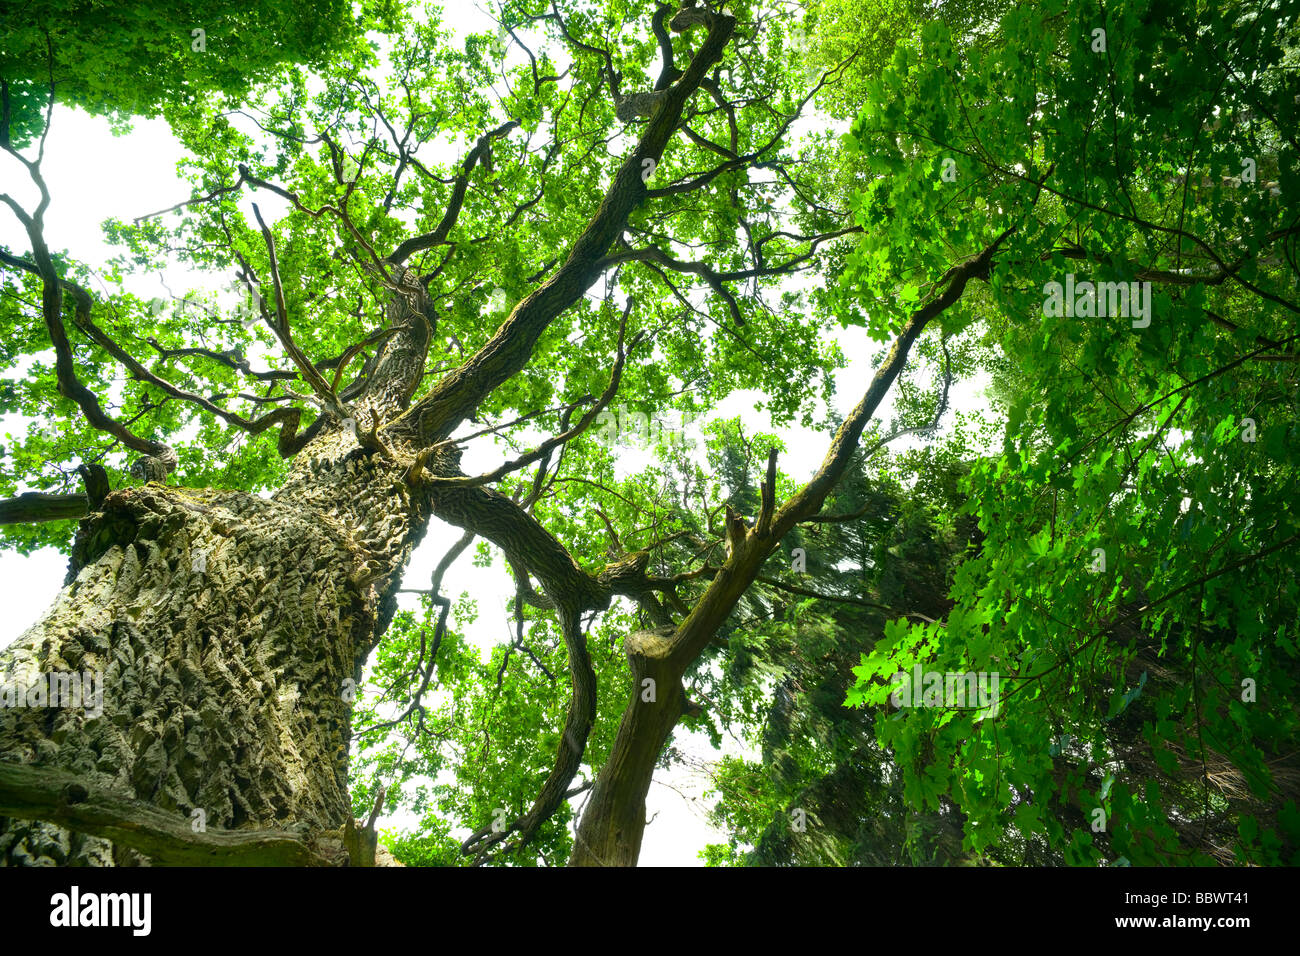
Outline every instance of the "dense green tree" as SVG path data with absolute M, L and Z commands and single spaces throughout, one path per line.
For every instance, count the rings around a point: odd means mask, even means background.
M 978 463 L 964 487 L 986 541 L 954 577 L 954 611 L 937 624 L 896 621 L 862 663 L 850 703 L 878 702 L 889 690 L 875 679 L 919 662 L 936 671 L 998 671 L 1006 686 L 996 718 L 919 708 L 876 728 L 902 769 L 910 804 L 931 807 L 952 798 L 966 816 L 967 848 L 1020 847 L 1039 858 L 1075 863 L 1292 862 L 1299 836 L 1294 767 L 1297 590 L 1296 237 L 1297 22 L 1294 6 L 1227 7 L 1140 2 L 1101 6 L 1058 0 L 1006 13 L 992 42 L 958 50 L 942 23 L 929 25 L 878 79 L 851 141 L 877 175 L 862 196 L 864 241 L 849 277 L 877 336 L 901 321 L 939 264 L 999 242 L 986 300 L 969 299 L 944 317 L 948 329 L 979 328 L 1000 356 L 997 391 L 1006 414 L 1002 453 Z
M 277 2 L 233 2 L 229 0 L 111 3 L 94 0 L 28 0 L 6 5 L 0 13 L 0 81 L 7 86 L 6 133 L 13 145 L 24 146 L 44 130 L 43 114 L 52 88 L 57 99 L 126 123 L 130 117 L 175 114 L 216 95 L 240 96 L 259 80 L 274 76 L 289 63 L 320 63 L 360 38 L 362 25 L 379 23 L 369 12 L 355 17 L 351 3 L 333 0 L 306 5 Z

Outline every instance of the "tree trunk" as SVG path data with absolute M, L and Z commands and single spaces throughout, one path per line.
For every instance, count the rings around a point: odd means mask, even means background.
M 645 802 L 658 758 L 683 711 L 684 696 L 679 672 L 674 668 L 669 657 L 669 641 L 652 632 L 636 632 L 627 636 L 624 643 L 633 677 L 632 697 L 624 712 L 609 759 L 602 768 L 577 830 L 569 866 L 636 866 L 645 827 Z
M 102 674 L 102 708 L 7 707 L 0 710 L 0 761 L 73 772 L 86 782 L 136 797 L 191 823 L 193 828 L 295 828 L 312 833 L 339 830 L 351 821 L 346 775 L 351 701 L 366 656 L 392 617 L 399 576 L 427 524 L 427 511 L 407 492 L 400 467 L 380 456 L 363 453 L 349 433 L 337 429 L 316 439 L 299 455 L 286 485 L 269 501 L 243 492 L 182 489 L 153 484 L 116 491 L 80 524 L 66 587 L 43 618 L 0 655 L 0 684 L 31 686 L 38 675 L 70 671 Z M 119 865 L 148 862 L 133 850 L 40 822 L 0 819 L 0 862 L 33 865 Z

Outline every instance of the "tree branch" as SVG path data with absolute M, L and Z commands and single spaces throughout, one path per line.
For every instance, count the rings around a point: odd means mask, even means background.
M 600 274 L 598 263 L 627 224 L 629 216 L 645 197 L 644 163 L 657 164 L 677 127 L 687 99 L 698 87 L 708 68 L 719 59 L 736 26 L 732 17 L 718 15 L 711 19 L 708 35 L 681 78 L 663 93 L 663 104 L 645 128 L 633 153 L 621 164 L 595 216 L 573 244 L 563 265 L 541 287 L 518 303 L 492 339 L 460 367 L 447 374 L 433 389 L 411 407 L 406 416 L 421 445 L 430 445 L 448 437 L 492 391 L 528 364 L 537 340 L 553 320 L 579 299 Z
M 78 776 L 61 771 L 0 762 L 0 816 L 46 822 L 98 837 L 141 852 L 157 864 L 179 866 L 329 866 L 341 863 L 338 853 L 328 853 L 303 834 L 285 830 L 227 830 L 214 828 L 195 833 L 187 818 L 159 810 L 151 804 L 83 783 Z
M 503 477 L 547 456 L 557 447 L 566 443 L 589 428 L 603 410 L 617 393 L 625 362 L 642 338 L 641 331 L 634 335 L 626 350 L 623 346 L 627 318 L 632 304 L 630 300 L 620 323 L 617 355 L 609 384 L 594 405 L 580 419 L 574 426 L 547 440 L 531 451 L 511 461 L 504 463 L 493 471 L 474 477 L 448 477 L 430 476 L 422 479 L 425 484 L 432 485 L 470 487 L 493 483 Z M 417 457 L 417 462 L 422 468 L 423 462 Z
M 518 121 L 511 120 L 480 136 L 462 164 L 462 171 L 456 178 L 451 195 L 439 225 L 431 232 L 409 238 L 402 242 L 387 259 L 392 263 L 401 264 L 414 253 L 434 247 L 443 243 L 458 219 L 467 191 L 471 172 L 487 152 L 493 139 L 500 137 L 521 125 Z
M 275 317 L 273 322 L 262 298 L 262 310 L 269 326 L 304 379 L 310 386 L 325 408 L 341 419 L 350 418 L 350 413 L 315 367 L 293 341 L 282 282 L 279 273 L 277 256 L 274 239 L 260 212 L 258 205 L 253 203 L 252 208 L 268 251 L 270 276 L 272 282 Z

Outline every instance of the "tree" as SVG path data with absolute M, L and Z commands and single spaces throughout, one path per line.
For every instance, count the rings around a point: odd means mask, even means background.
M 85 504 L 66 588 L 54 610 L 4 653 L 6 677 L 24 685 L 38 672 L 101 667 L 108 685 L 103 716 L 5 709 L 4 758 L 24 771 L 4 805 L 6 823 L 6 853 L 15 860 L 104 861 L 216 852 L 227 830 L 269 830 L 272 845 L 329 860 L 356 841 L 345 789 L 351 694 L 364 662 L 393 619 L 401 569 L 434 514 L 502 547 L 529 596 L 536 578 L 566 643 L 573 692 L 553 767 L 528 813 L 501 831 L 525 844 L 562 801 L 594 720 L 594 679 L 579 616 L 626 594 L 666 624 L 657 595 L 673 586 L 649 575 L 641 553 L 590 570 L 577 563 L 524 502 L 485 487 L 540 461 L 535 487 L 545 490 L 551 455 L 587 430 L 623 384 L 653 399 L 675 389 L 653 360 L 628 361 L 657 323 L 677 322 L 656 347 L 697 349 L 700 322 L 724 328 L 703 371 L 716 394 L 742 383 L 768 387 L 786 417 L 804 398 L 784 376 L 825 370 L 812 337 L 783 350 L 787 368 L 777 370 L 754 349 L 809 327 L 727 287 L 748 282 L 757 290 L 811 263 L 820 247 L 852 230 L 815 209 L 778 209 L 770 197 L 800 184 L 785 138 L 807 96 L 791 97 L 758 19 L 738 39 L 735 15 L 659 7 L 647 29 L 613 50 L 600 39 L 636 22 L 613 8 L 600 14 L 539 7 L 512 10 L 502 33 L 527 54 L 506 93 L 492 98 L 480 56 L 503 41 L 475 35 L 457 52 L 435 24 L 406 18 L 386 90 L 364 73 L 377 59 L 357 48 L 332 64 L 319 95 L 307 96 L 298 70 L 257 99 L 274 146 L 260 153 L 217 107 L 196 105 L 174 122 L 192 151 L 196 190 L 177 236 L 191 262 L 236 270 L 256 298 L 262 328 L 182 312 L 154 315 L 125 292 L 98 303 L 43 237 L 44 188 L 39 161 L 7 143 L 42 194 L 34 210 L 5 198 L 29 235 L 27 255 L 6 252 L 13 337 L 33 348 L 54 345 L 56 367 L 17 403 L 29 413 L 58 386 L 55 414 L 76 423 L 53 441 L 38 426 L 30 439 L 55 461 L 103 466 L 116 491 Z M 633 730 L 615 742 L 605 779 L 596 781 L 582 839 L 601 860 L 634 863 L 642 826 L 631 828 L 661 746 L 684 707 L 680 676 L 786 528 L 819 505 L 907 352 L 902 345 L 814 483 L 778 510 L 772 458 L 755 527 L 729 517 L 731 559 L 697 603 L 707 612 L 673 639 L 641 632 L 624 638 L 636 681 L 656 681 L 646 707 L 628 706 Z M 560 434 L 484 476 L 462 475 L 454 433 L 466 420 L 516 411 L 555 425 Z M 167 827 L 126 828 L 110 809 L 125 799 L 212 825 L 172 852 Z M 157 255 L 165 234 L 153 219 L 113 228 L 140 264 Z M 235 207 L 243 189 L 279 196 L 294 210 L 272 228 L 255 206 L 255 227 Z M 416 154 L 438 132 L 471 141 L 446 174 Z M 65 301 L 76 333 L 132 376 L 106 411 L 112 369 L 70 341 Z M 487 276 L 513 304 L 490 335 L 479 326 Z M 562 348 L 573 329 L 613 362 L 607 375 Z M 67 498 L 9 503 L 10 514 L 67 518 Z M 517 35 L 532 28 L 574 56 L 566 71 Z M 626 303 L 590 302 L 582 296 L 601 276 L 616 275 Z M 142 485 L 121 487 L 124 467 L 103 456 L 118 444 L 135 452 Z M 76 808 L 52 809 L 63 771 L 84 777 Z M 275 343 L 292 368 L 256 369 L 247 356 Z M 673 250 L 698 242 L 714 253 L 707 263 L 680 260 Z M 693 276 L 718 295 L 701 310 L 685 284 Z M 632 144 L 611 156 L 604 143 L 626 123 Z M 190 424 L 200 437 L 177 448 L 168 439 Z M 737 43 L 757 57 L 721 66 Z M 750 185 L 746 172 L 760 167 L 776 176 Z M 367 299 L 383 324 L 365 330 Z M 746 249 L 735 237 L 742 218 L 751 235 Z
M 891 691 L 876 678 L 911 669 L 1002 674 L 1008 684 L 995 715 L 915 708 L 875 726 L 902 770 L 909 804 L 935 809 L 950 797 L 967 817 L 966 847 L 975 851 L 1021 849 L 1028 859 L 1085 864 L 1294 863 L 1299 834 L 1293 764 L 1297 526 L 1295 520 L 1296 216 L 1297 22 L 1285 5 L 1246 11 L 1138 2 L 1118 5 L 1054 2 L 1005 14 L 994 42 L 957 49 L 941 23 L 928 26 L 875 82 L 853 140 L 876 176 L 867 194 L 861 284 L 872 324 L 889 325 L 889 294 L 902 287 L 904 303 L 925 287 L 914 283 L 957 249 L 977 249 L 1001 228 L 1011 229 L 982 301 L 974 296 L 944 317 L 955 328 L 977 323 L 1001 355 L 996 382 L 1007 414 L 1002 452 L 977 463 L 965 488 L 985 541 L 953 579 L 954 610 L 940 623 L 894 621 L 862 663 L 849 703 L 878 702 Z
M 737 833 L 729 846 L 709 849 L 719 863 L 984 862 L 1007 864 L 1295 863 L 1299 836 L 1292 763 L 1296 533 L 1288 505 L 1297 487 L 1288 437 L 1294 433 L 1294 211 L 1284 201 L 1296 170 L 1287 130 L 1295 109 L 1296 20 L 1276 8 L 1256 17 L 1199 10 L 1199 23 L 1164 5 L 1049 4 L 1005 17 L 984 45 L 931 26 L 903 44 L 867 99 L 854 139 L 873 187 L 863 244 L 878 246 L 858 274 L 879 283 L 865 311 L 875 320 L 928 256 L 945 260 L 971 221 L 991 232 L 1010 215 L 1020 253 L 992 272 L 989 295 L 973 294 L 945 316 L 954 334 L 979 335 L 1005 435 L 1000 454 L 962 452 L 962 495 L 940 513 L 979 524 L 978 547 L 944 572 L 953 605 L 930 621 L 898 618 L 865 633 L 839 589 L 812 605 L 770 658 L 789 661 L 803 702 L 774 704 L 761 720 L 766 757 L 760 766 L 731 761 L 719 773 L 720 811 Z M 939 674 L 998 673 L 1010 684 L 994 714 L 885 702 L 917 665 Z M 842 716 L 807 693 L 842 675 L 808 653 L 867 644 L 848 703 L 873 703 L 869 740 L 825 730 Z M 1147 281 L 1149 314 L 1105 304 L 1107 278 Z M 1083 293 L 1059 311 L 1054 300 L 1072 266 Z M 1254 413 L 1273 422 L 1272 448 L 1260 448 Z M 935 486 L 917 478 L 915 497 L 924 502 Z M 1269 581 L 1266 600 L 1246 582 Z M 873 482 L 891 467 L 873 463 Z
M 5 44 L 0 50 L 0 76 L 10 87 L 5 131 L 13 145 L 23 146 L 43 133 L 43 113 L 52 87 L 61 102 L 114 117 L 120 124 L 132 117 L 181 112 L 206 94 L 239 95 L 289 63 L 321 64 L 329 54 L 358 40 L 360 23 L 376 22 L 368 13 L 354 20 L 349 4 L 334 0 L 308 7 L 277 2 L 151 2 L 111 5 L 79 0 L 36 0 L 7 7 L 0 15 Z

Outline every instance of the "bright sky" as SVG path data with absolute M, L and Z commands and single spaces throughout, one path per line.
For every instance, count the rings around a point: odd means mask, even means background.
M 68 249 L 81 261 L 98 268 L 119 251 L 105 244 L 98 225 L 107 218 L 128 219 L 169 206 L 189 196 L 189 186 L 175 174 L 181 150 L 163 121 L 139 121 L 128 136 L 113 137 L 106 122 L 73 110 L 57 108 L 49 135 L 43 171 L 53 198 L 47 217 L 46 237 L 51 249 Z M 642 865 L 701 865 L 696 853 L 707 843 L 726 841 L 704 821 L 706 774 L 678 769 L 657 779 L 649 794 Z M 6 646 L 39 619 L 58 593 L 67 561 L 51 548 L 26 557 L 0 552 L 0 647 Z M 466 556 L 446 576 L 443 593 L 455 595 L 466 592 L 478 599 L 480 618 L 463 629 L 484 651 L 508 638 L 512 627 L 504 604 L 512 589 L 499 561 L 492 569 L 474 568 Z M 873 372 L 866 335 L 861 329 L 837 330 L 832 333 L 851 361 L 836 377 L 836 407 L 844 414 L 856 404 Z M 800 429 L 775 429 L 788 444 L 781 467 L 794 477 L 809 477 L 826 452 L 829 436 Z M 432 568 L 460 532 L 435 520 L 424 543 L 414 555 L 403 585 L 410 588 L 427 588 Z M 717 414 L 722 417 L 741 416 L 747 430 L 773 430 L 766 418 L 754 412 L 754 393 L 737 393 L 724 402 Z M 27 209 L 34 205 L 34 193 L 24 171 L 11 157 L 0 157 L 0 181 Z M 490 469 L 501 460 L 489 444 L 475 443 L 462 465 L 470 473 Z M 5 210 L 0 217 L 0 243 L 25 252 L 29 247 L 18 222 Z M 177 271 L 166 276 L 167 285 L 176 292 L 197 286 L 216 288 L 230 278 L 200 277 Z M 704 737 L 678 735 L 676 746 L 704 764 L 718 757 Z M 168 295 L 158 279 L 130 277 L 126 287 L 144 297 Z M 973 384 L 961 383 L 954 387 L 952 408 L 967 409 L 980 405 Z M 0 416 L 0 434 L 25 432 L 25 423 L 16 416 Z M 403 607 L 417 607 L 415 595 L 400 596 Z M 735 742 L 729 742 L 727 752 L 741 752 Z M 385 819 L 390 826 L 414 821 Z

